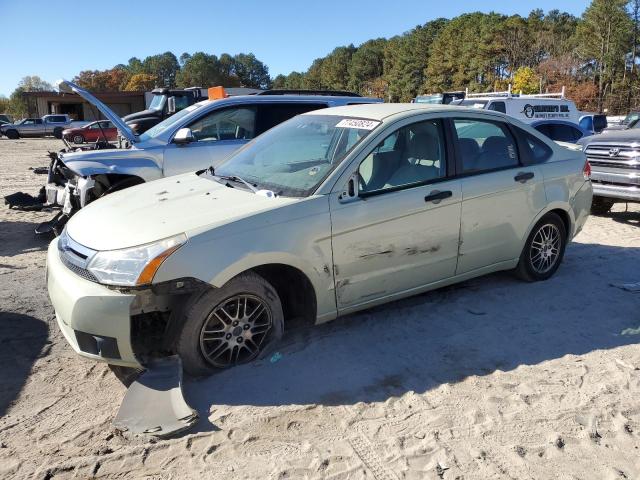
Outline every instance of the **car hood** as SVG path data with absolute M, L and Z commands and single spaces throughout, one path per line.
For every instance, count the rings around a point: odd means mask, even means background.
M 90 93 L 72 82 L 64 80 L 59 80 L 56 84 L 58 88 L 61 92 L 75 93 L 81 96 L 85 100 L 96 107 L 119 131 L 121 135 L 127 139 L 130 143 L 134 143 L 138 141 L 136 136 L 128 125 L 114 112 L 110 109 L 102 102 L 95 97 Z
M 300 201 L 295 198 L 270 198 L 238 188 L 230 188 L 204 176 L 189 173 L 159 180 L 116 192 L 92 203 L 75 214 L 69 221 L 66 228 L 70 237 L 82 245 L 95 250 L 111 250 L 131 247 L 149 243 L 181 233 L 186 233 L 188 237 L 204 230 L 215 228 L 252 215 Z
M 583 139 L 579 143 L 583 145 L 586 145 L 590 143 L 635 143 L 640 144 L 640 128 L 634 128 L 630 129 L 609 131 Z

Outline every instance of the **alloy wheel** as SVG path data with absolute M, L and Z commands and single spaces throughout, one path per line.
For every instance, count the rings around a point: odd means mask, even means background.
M 224 300 L 213 309 L 205 321 L 200 333 L 200 346 L 201 352 L 207 362 L 218 368 L 226 368 L 253 360 L 259 354 L 260 349 L 272 326 L 273 322 L 271 310 L 265 301 L 256 296 L 248 294 L 239 294 Z
M 539 274 L 543 274 L 552 269 L 559 259 L 562 239 L 560 231 L 556 225 L 549 223 L 541 226 L 536 233 L 532 241 L 530 251 L 530 259 L 532 268 Z

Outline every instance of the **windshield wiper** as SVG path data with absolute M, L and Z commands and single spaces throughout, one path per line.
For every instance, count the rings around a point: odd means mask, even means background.
M 216 174 L 213 166 L 211 166 L 206 170 L 210 175 L 223 180 L 230 181 L 238 183 L 242 183 L 254 193 L 256 193 L 259 191 L 256 187 L 240 177 L 236 175 L 222 175 Z M 199 172 L 195 172 L 198 174 Z

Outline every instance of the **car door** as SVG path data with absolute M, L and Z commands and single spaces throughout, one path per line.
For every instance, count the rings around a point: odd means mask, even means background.
M 228 156 L 254 137 L 256 129 L 256 107 L 252 105 L 238 105 L 216 109 L 205 114 L 187 126 L 192 131 L 195 141 L 185 144 L 178 144 L 170 142 L 165 149 L 163 167 L 164 175 L 169 176 L 205 168 L 217 165 Z
M 456 268 L 462 194 L 460 180 L 451 178 L 451 155 L 445 140 L 443 123 L 439 120 L 414 121 L 396 129 L 370 151 L 354 170 L 358 177 L 358 196 L 352 202 L 348 195 L 331 195 L 332 238 L 337 305 L 341 313 L 382 298 L 411 293 L 424 286 L 453 276 Z
M 510 128 L 504 121 L 470 118 L 455 118 L 451 120 L 457 154 L 457 172 L 462 178 L 462 203 L 459 258 L 456 274 L 462 274 L 495 264 L 519 258 L 524 237 L 533 220 L 546 204 L 546 197 L 541 170 L 537 165 L 525 165 L 517 142 Z
M 21 126 L 20 131 L 21 136 L 27 136 L 31 137 L 43 135 L 44 133 L 44 123 L 42 119 L 29 119 Z

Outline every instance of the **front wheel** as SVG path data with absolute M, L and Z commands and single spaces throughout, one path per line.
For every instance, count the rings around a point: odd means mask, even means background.
M 531 282 L 545 280 L 551 277 L 557 270 L 563 258 L 567 239 L 566 227 L 560 217 L 554 213 L 549 213 L 538 222 L 532 230 L 526 242 L 515 271 L 518 276 L 523 280 Z
M 85 140 L 82 134 L 77 134 L 73 136 L 73 143 L 76 144 L 82 144 L 86 141 Z
M 13 139 L 14 140 L 19 138 L 19 134 L 18 131 L 14 130 L 8 130 L 5 134 L 9 139 Z
M 268 351 L 282 336 L 284 325 L 284 317 L 281 302 L 275 289 L 262 277 L 252 272 L 248 272 L 239 275 L 220 288 L 210 290 L 187 305 L 182 316 L 183 325 L 176 342 L 176 349 L 182 360 L 185 370 L 192 375 L 203 375 L 252 361 Z

